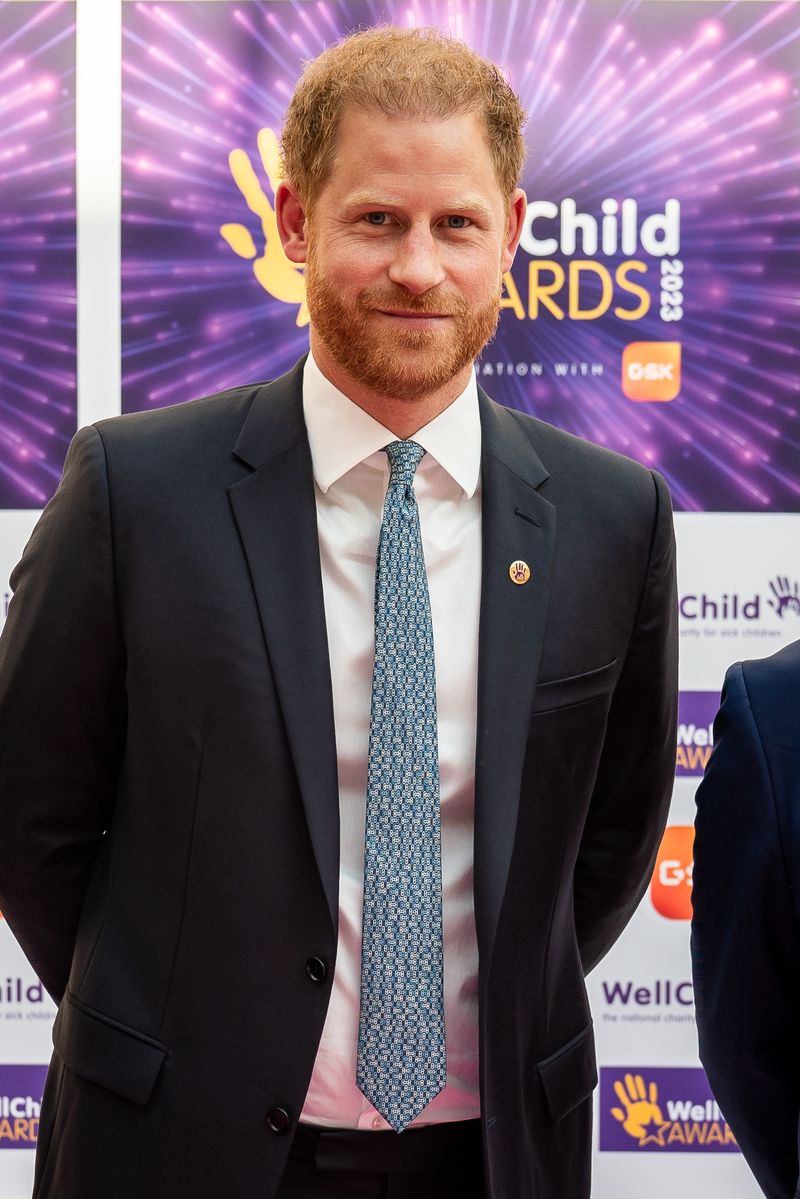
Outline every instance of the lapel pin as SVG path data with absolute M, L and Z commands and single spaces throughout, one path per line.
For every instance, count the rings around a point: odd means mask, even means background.
M 509 575 L 513 583 L 520 585 L 527 583 L 531 576 L 531 572 L 527 563 L 521 560 L 515 560 L 509 567 Z

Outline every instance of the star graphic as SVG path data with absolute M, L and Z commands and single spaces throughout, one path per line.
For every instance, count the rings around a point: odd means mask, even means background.
M 664 1133 L 669 1126 L 669 1122 L 662 1121 L 654 1119 L 641 1126 L 643 1134 L 640 1138 L 638 1143 L 640 1148 L 651 1142 L 665 1148 Z

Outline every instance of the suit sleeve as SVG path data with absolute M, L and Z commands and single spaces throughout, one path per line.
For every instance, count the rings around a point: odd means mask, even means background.
M 576 864 L 574 883 L 575 924 L 584 972 L 591 970 L 613 945 L 633 913 L 647 885 L 668 814 L 674 780 L 677 713 L 677 607 L 674 534 L 669 493 L 663 480 L 654 472 L 655 501 L 649 557 L 636 620 L 610 710 L 602 754 Z
M 66 987 L 81 907 L 91 866 L 110 821 L 125 727 L 124 658 L 115 605 L 110 516 L 105 457 L 100 434 L 90 426 L 77 434 L 68 452 L 61 484 L 41 517 L 10 580 L 14 593 L 0 644 L 0 906 L 12 930 L 49 993 L 59 1001 Z
M 714 734 L 715 746 L 697 796 L 693 900 L 692 949 L 700 1056 L 714 1093 L 767 1199 L 794 1199 L 798 1181 L 798 1115 L 800 1111 L 800 966 L 795 915 L 784 856 L 778 810 L 763 745 L 749 699 L 741 663 L 728 672 Z

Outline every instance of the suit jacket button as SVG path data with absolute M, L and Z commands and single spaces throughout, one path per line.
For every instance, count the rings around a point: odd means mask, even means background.
M 311 981 L 315 983 L 323 983 L 327 977 L 328 971 L 326 963 L 321 959 L 317 957 L 310 957 L 307 961 L 305 966 L 306 972 Z
M 266 1119 L 267 1126 L 274 1134 L 283 1135 L 288 1131 L 291 1125 L 291 1119 L 289 1113 L 284 1109 L 280 1107 L 275 1107 L 268 1112 Z

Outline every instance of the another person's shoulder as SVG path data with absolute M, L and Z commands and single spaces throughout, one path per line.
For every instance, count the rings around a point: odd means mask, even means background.
M 726 672 L 721 713 L 726 713 L 730 727 L 741 729 L 749 728 L 755 731 L 764 749 L 769 752 L 776 748 L 785 747 L 796 757 L 798 744 L 797 729 L 800 722 L 800 639 L 767 657 L 736 662 Z
M 747 660 L 741 663 L 748 682 L 795 685 L 800 687 L 800 640 L 796 640 L 767 657 Z
M 756 716 L 785 714 L 800 718 L 800 639 L 767 657 L 742 661 L 730 669 L 726 681 L 729 688 L 738 685 L 745 695 Z

